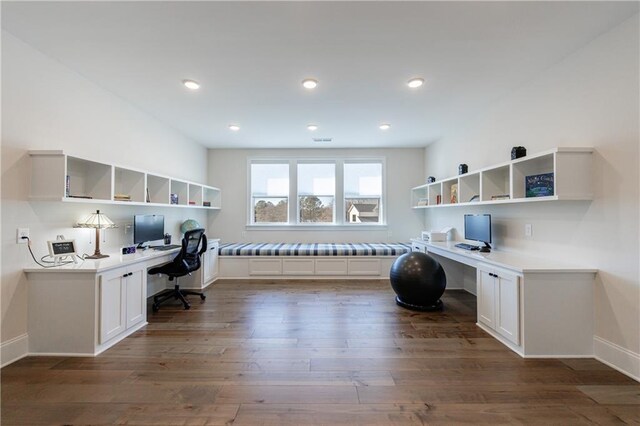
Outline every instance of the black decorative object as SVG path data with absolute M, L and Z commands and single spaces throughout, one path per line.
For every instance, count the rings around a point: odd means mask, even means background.
M 518 147 L 513 147 L 511 151 L 511 159 L 514 160 L 526 156 L 526 148 L 521 146 L 516 146 Z
M 440 299 L 446 288 L 446 276 L 443 268 L 433 257 L 421 252 L 411 252 L 399 256 L 394 262 L 390 271 L 390 284 L 397 295 L 395 303 L 405 308 L 418 311 L 433 311 L 442 310 L 444 304 Z
M 427 179 L 427 183 L 432 183 L 436 181 L 436 178 L 433 176 L 429 176 Z
M 459 175 L 460 175 L 464 174 L 468 172 L 468 168 L 467 164 L 460 164 L 458 170 Z

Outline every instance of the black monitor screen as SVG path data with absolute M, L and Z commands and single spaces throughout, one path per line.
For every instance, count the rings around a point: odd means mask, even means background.
M 465 239 L 483 242 L 487 243 L 491 243 L 491 215 L 487 214 L 479 215 L 467 215 L 464 216 L 464 221 Z
M 145 242 L 159 240 L 164 238 L 164 215 L 134 215 L 134 244 L 140 244 Z

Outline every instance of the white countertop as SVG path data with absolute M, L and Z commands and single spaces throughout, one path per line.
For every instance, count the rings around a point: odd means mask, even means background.
M 156 263 L 162 263 L 161 257 L 167 257 L 167 261 L 173 258 L 180 250 L 180 248 L 162 251 L 153 249 L 139 250 L 134 254 L 123 255 L 117 252 L 113 253 L 103 253 L 110 255 L 107 258 L 78 260 L 77 264 L 72 263 L 60 266 L 48 268 L 44 268 L 37 265 L 32 261 L 32 266 L 22 269 L 26 273 L 68 273 L 72 272 L 83 273 L 99 273 L 116 268 L 125 267 L 132 264 L 154 260 L 160 261 Z M 209 239 L 207 243 L 219 242 L 219 239 Z
M 599 269 L 586 267 L 579 265 L 575 265 L 554 259 L 547 259 L 520 253 L 501 251 L 493 249 L 490 253 L 481 253 L 477 251 L 472 251 L 461 249 L 454 246 L 462 241 L 435 242 L 431 243 L 420 239 L 412 239 L 410 241 L 426 245 L 428 251 L 474 266 L 479 262 L 515 271 L 521 273 L 574 273 L 578 272 L 591 273 L 597 273 Z

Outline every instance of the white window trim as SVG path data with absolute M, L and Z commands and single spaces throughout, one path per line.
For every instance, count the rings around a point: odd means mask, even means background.
M 387 193 L 386 180 L 386 157 L 350 157 L 336 156 L 316 157 L 279 156 L 275 157 L 247 157 L 247 223 L 244 229 L 251 230 L 290 230 L 294 229 L 326 231 L 327 229 L 338 230 L 356 230 L 365 231 L 387 229 L 386 206 Z M 298 198 L 297 163 L 313 163 L 315 162 L 335 162 L 335 177 L 336 189 L 335 194 L 334 223 L 300 223 L 298 215 L 299 202 Z M 344 162 L 349 163 L 367 163 L 378 162 L 382 164 L 382 171 L 381 222 L 377 224 L 365 223 L 349 223 L 345 221 L 346 207 L 344 192 Z M 253 210 L 251 180 L 251 165 L 255 163 L 279 163 L 289 163 L 289 200 L 288 223 L 253 223 Z

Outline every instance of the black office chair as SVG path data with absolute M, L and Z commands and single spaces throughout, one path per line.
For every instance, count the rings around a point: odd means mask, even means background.
M 189 290 L 180 290 L 178 282 L 178 278 L 186 275 L 190 275 L 201 267 L 201 255 L 207 250 L 207 239 L 204 233 L 204 229 L 194 229 L 186 232 L 182 241 L 182 248 L 178 255 L 170 262 L 161 266 L 152 268 L 147 272 L 152 275 L 159 274 L 164 274 L 168 276 L 170 281 L 176 280 L 174 289 L 168 289 L 154 296 L 154 302 L 152 308 L 155 313 L 159 310 L 159 305 L 172 298 L 179 299 L 183 304 L 185 310 L 191 307 L 185 296 L 188 295 L 199 295 L 202 301 L 207 297 L 201 292 Z

